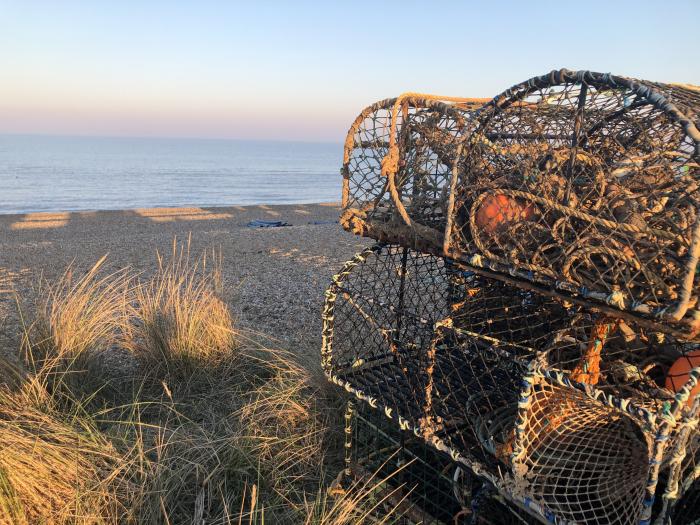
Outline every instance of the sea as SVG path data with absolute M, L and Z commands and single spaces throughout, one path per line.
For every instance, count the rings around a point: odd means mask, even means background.
M 342 160 L 343 144 L 325 143 L 230 140 L 209 139 L 82 137 L 25 135 L 0 135 L 0 214 L 58 211 L 70 211 L 195 206 L 199 207 L 265 204 L 289 204 L 340 201 L 341 179 L 339 171 Z

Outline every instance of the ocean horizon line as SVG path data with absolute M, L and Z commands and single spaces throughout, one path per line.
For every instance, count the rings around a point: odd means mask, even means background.
M 23 137 L 30 138 L 34 137 L 39 138 L 94 139 L 117 140 L 123 139 L 165 141 L 171 140 L 176 141 L 230 142 L 247 143 L 259 143 L 306 144 L 335 145 L 342 147 L 344 140 L 312 140 L 290 139 L 258 138 L 214 137 L 181 136 L 139 135 L 82 134 L 58 133 L 26 133 L 4 132 L 0 131 L 0 137 L 17 138 Z
M 293 142 L 275 141 L 154 138 L 46 136 L 40 135 L 7 135 L 0 138 L 0 213 L 16 213 L 50 211 L 80 211 L 153 207 L 208 206 L 306 203 L 336 200 L 341 192 L 340 166 L 342 162 L 342 145 L 331 143 Z

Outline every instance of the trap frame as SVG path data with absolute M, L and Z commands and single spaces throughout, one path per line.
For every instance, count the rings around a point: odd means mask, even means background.
M 359 254 L 344 266 L 325 295 L 322 365 L 329 379 L 381 413 L 401 430 L 411 432 L 494 486 L 500 495 L 538 515 L 542 521 L 561 523 L 636 523 L 650 520 L 659 479 L 670 489 L 683 475 L 678 465 L 686 456 L 687 443 L 697 440 L 698 403 L 690 408 L 686 402 L 700 375 L 700 368 L 692 371 L 686 385 L 675 394 L 658 385 L 670 363 L 696 346 L 590 313 L 582 308 L 467 271 L 452 261 L 394 246 L 375 246 Z M 661 513 L 673 508 L 677 494 L 668 491 Z
M 429 253 L 450 256 L 477 271 L 493 273 L 533 285 L 536 290 L 563 296 L 590 306 L 629 314 L 639 322 L 689 339 L 699 337 L 700 324 L 695 277 L 700 247 L 700 138 L 699 123 L 700 93 L 695 87 L 641 81 L 608 74 L 561 70 L 520 83 L 479 107 L 479 101 L 449 104 L 410 97 L 387 100 L 365 109 L 351 126 L 345 145 L 342 224 L 347 230 L 385 242 L 397 243 Z
M 491 485 L 474 476 L 446 455 L 429 446 L 423 439 L 390 423 L 382 414 L 363 403 L 349 401 L 346 423 L 347 476 L 349 480 L 364 481 L 371 479 L 376 487 L 376 500 L 383 502 L 377 507 L 378 514 L 392 513 L 389 521 L 397 525 L 436 525 L 440 524 L 459 525 L 475 524 L 488 525 L 525 525 L 537 523 L 536 519 L 520 509 L 510 506 Z
M 694 368 L 700 349 L 700 313 L 695 277 L 700 250 L 700 89 L 590 72 L 560 70 L 520 83 L 489 101 L 408 94 L 371 105 L 355 120 L 346 139 L 343 169 L 343 228 L 386 244 L 367 249 L 345 265 L 325 295 L 322 364 L 328 378 L 380 413 L 401 432 L 465 467 L 512 505 L 522 507 L 546 523 L 690 523 L 698 520 L 699 431 L 700 396 L 696 396 L 700 367 Z
M 364 109 L 355 120 L 348 131 L 344 147 L 342 205 L 344 211 L 340 221 L 346 229 L 375 238 L 407 235 L 403 242 L 411 242 L 415 230 L 432 244 L 440 244 L 446 222 L 449 184 L 463 134 L 468 130 L 474 111 L 489 99 L 443 97 L 413 93 L 407 93 L 399 97 L 380 101 Z M 396 227 L 402 224 L 411 224 L 412 230 Z
M 528 80 L 505 91 L 480 111 L 459 169 L 453 195 L 454 220 L 446 241 L 447 255 L 478 253 L 494 264 L 520 270 L 518 277 L 552 283 L 560 290 L 672 324 L 694 321 L 697 298 L 694 281 L 700 246 L 700 135 L 696 125 L 700 108 L 700 90 L 585 71 L 571 72 L 564 70 Z M 505 204 L 500 224 L 479 219 L 486 206 L 498 196 Z

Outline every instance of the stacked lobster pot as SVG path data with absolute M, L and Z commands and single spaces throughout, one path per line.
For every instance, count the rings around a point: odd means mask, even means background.
M 344 265 L 325 295 L 322 365 L 329 379 L 384 416 L 387 421 L 449 457 L 454 464 L 482 480 L 513 508 L 546 523 L 696 523 L 700 518 L 700 314 L 697 262 L 700 252 L 700 91 L 691 86 L 653 83 L 606 74 L 560 70 L 519 84 L 488 101 L 407 95 L 370 106 L 354 121 L 345 144 L 342 224 L 347 230 L 379 241 Z

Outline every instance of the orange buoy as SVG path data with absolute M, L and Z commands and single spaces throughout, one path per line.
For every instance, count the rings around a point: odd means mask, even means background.
M 677 359 L 669 369 L 665 382 L 665 387 L 677 393 L 688 380 L 690 370 L 696 367 L 700 366 L 700 350 L 695 350 Z M 688 400 L 688 405 L 690 405 L 696 395 L 700 394 L 700 382 L 693 389 Z
M 531 220 L 535 212 L 534 208 L 531 204 L 527 205 L 523 204 L 515 199 L 502 194 L 488 195 L 480 205 L 475 216 L 475 223 L 478 228 L 488 233 L 493 233 L 509 223 L 517 222 L 521 220 Z

